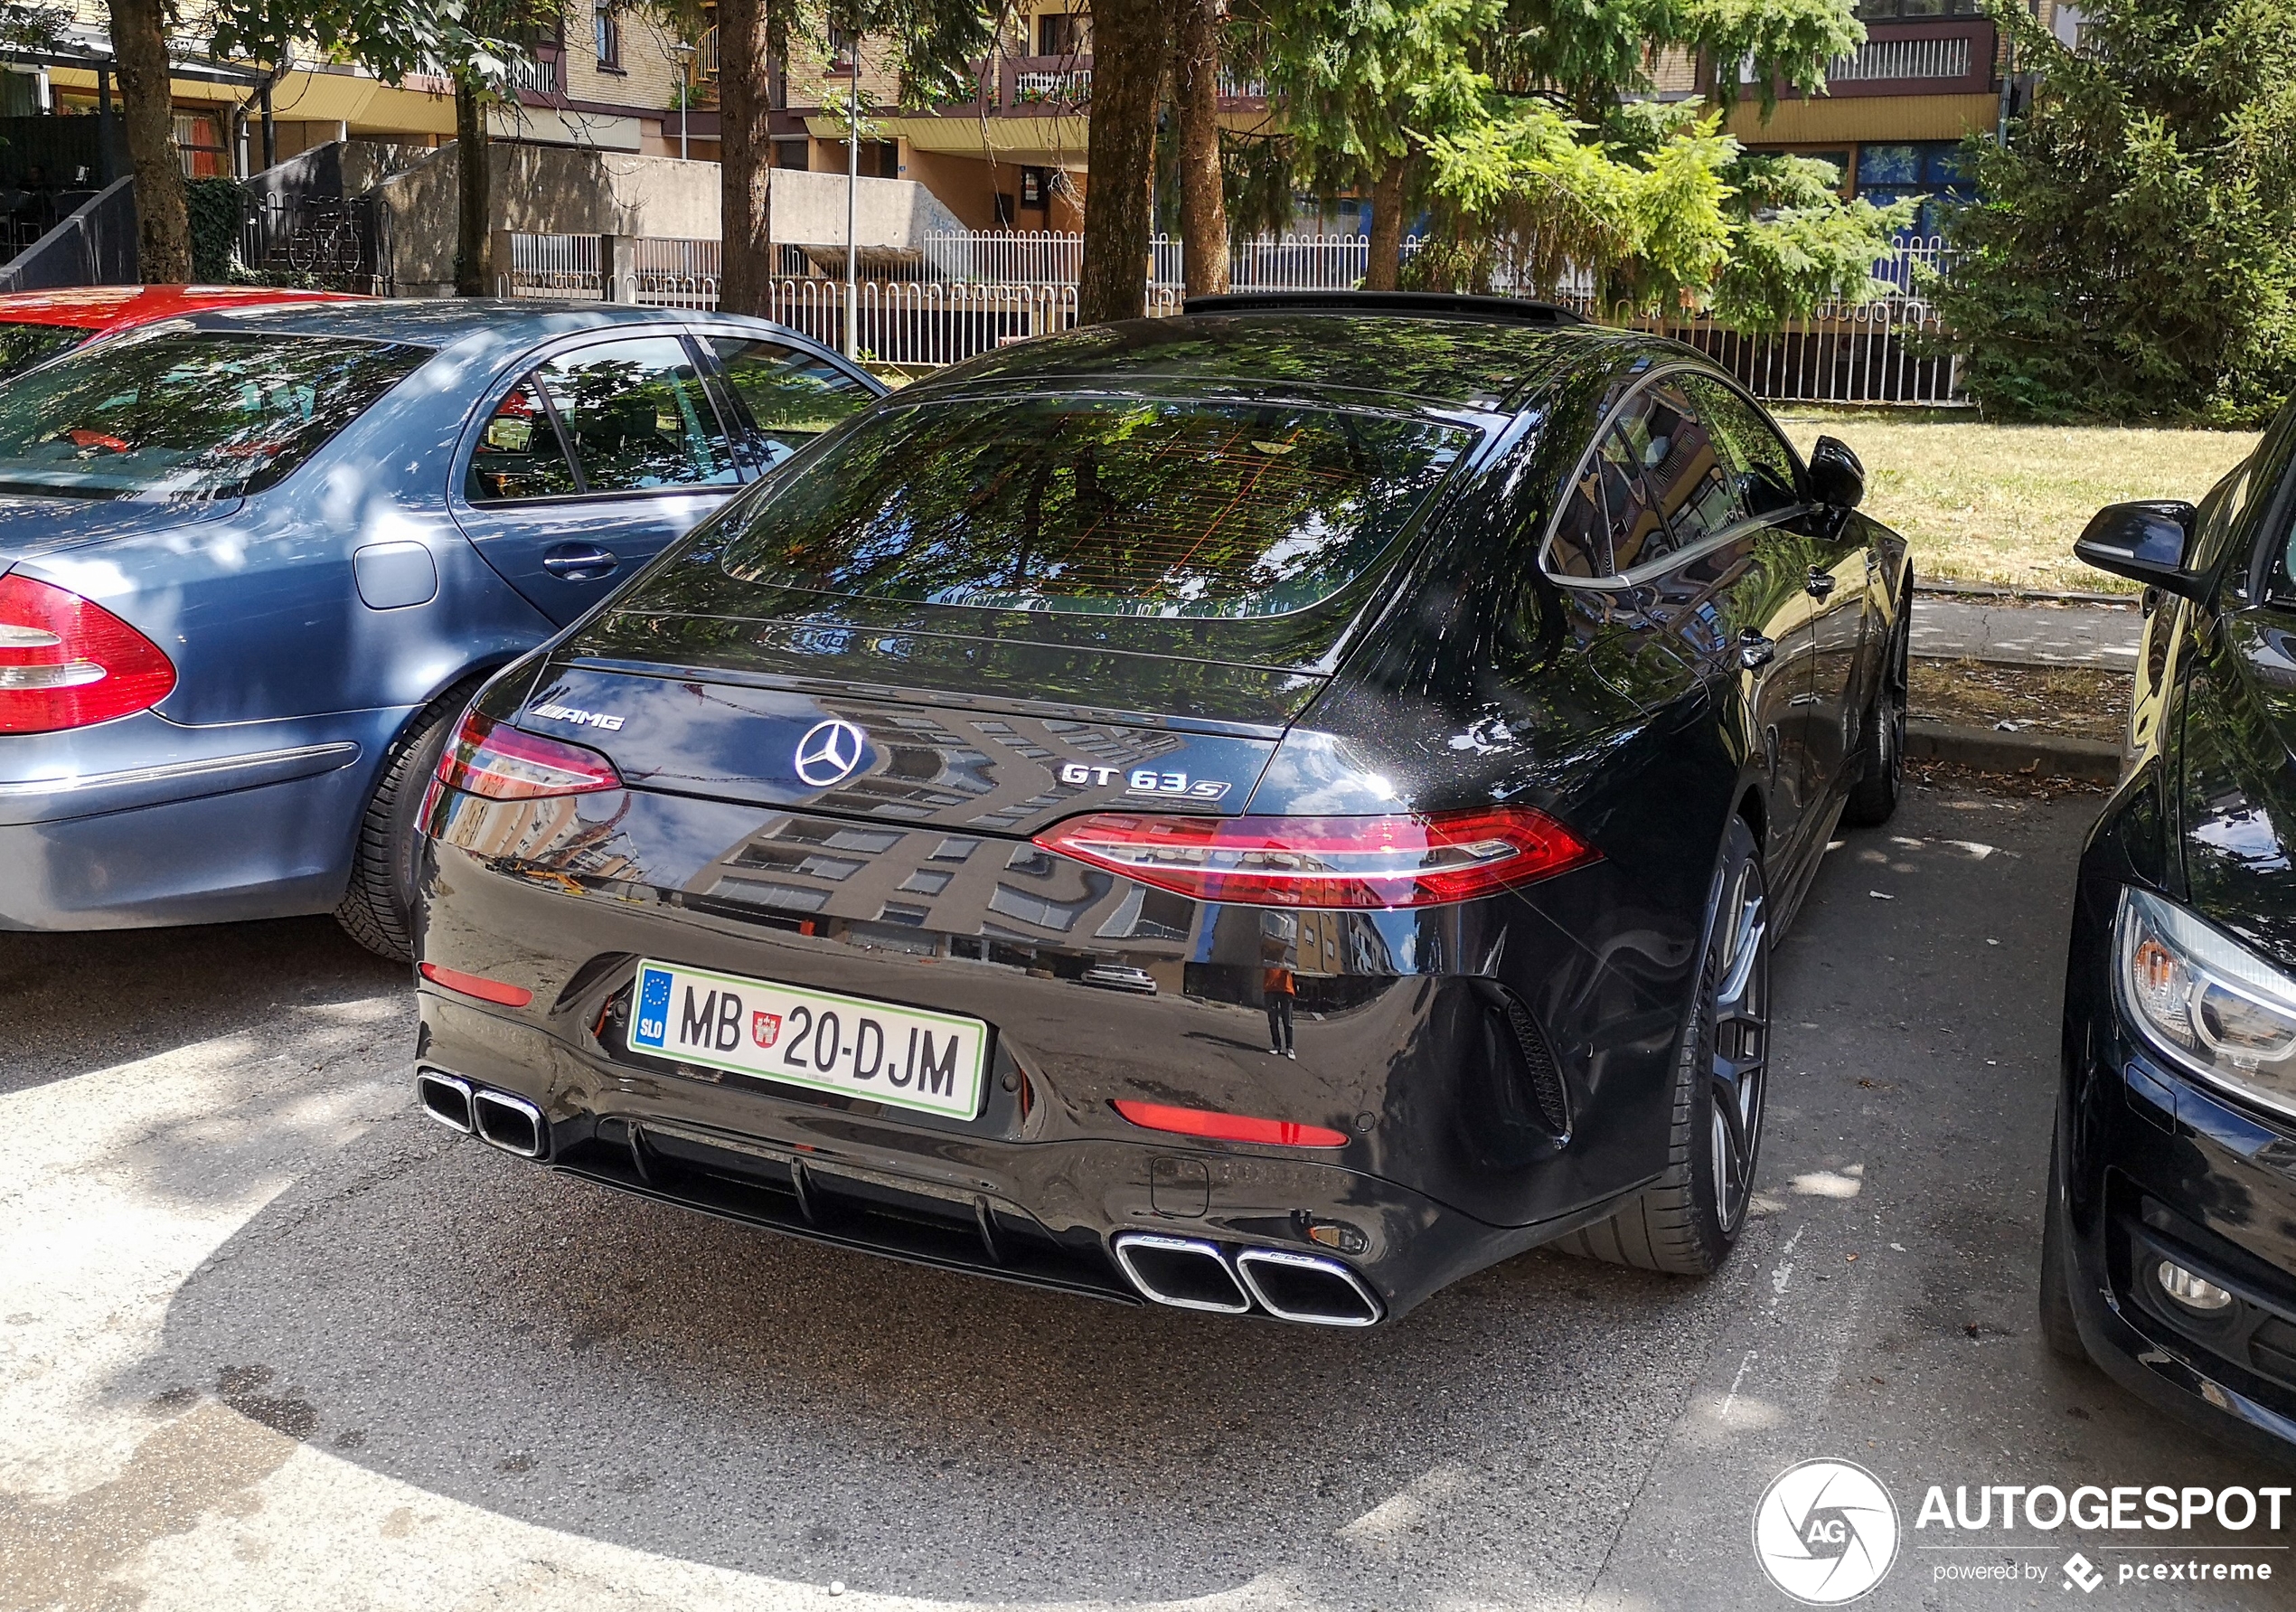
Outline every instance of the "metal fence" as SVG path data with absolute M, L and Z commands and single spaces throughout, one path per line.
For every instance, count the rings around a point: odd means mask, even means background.
M 1943 328 L 1931 303 L 1913 293 L 1915 264 L 1950 268 L 1951 251 L 1932 240 L 1913 242 L 1877 267 L 1877 275 L 1900 289 L 1868 304 L 1830 306 L 1777 332 L 1746 333 L 1699 317 L 1648 318 L 1632 323 L 1700 349 L 1766 401 L 1957 407 L 1963 403 L 1959 360 L 1943 350 Z M 1059 272 L 1081 256 L 1079 237 L 1040 232 L 955 235 L 927 239 L 928 265 L 944 278 L 927 280 L 869 280 L 857 287 L 858 345 L 875 361 L 907 368 L 954 363 L 1015 340 L 1071 328 L 1077 322 L 1077 286 Z M 715 240 L 513 234 L 504 295 L 579 300 L 613 299 L 650 306 L 714 309 L 720 297 L 720 243 Z M 1346 288 L 1360 280 L 1369 243 L 1360 236 L 1304 236 L 1247 243 L 1237 249 L 1237 288 Z M 793 275 L 770 283 L 767 314 L 833 347 L 842 343 L 844 287 L 839 279 Z M 1157 268 L 1163 269 L 1167 247 L 1176 273 L 1146 287 L 1151 316 L 1176 315 L 1185 300 L 1177 279 L 1178 242 L 1159 237 Z M 952 259 L 975 269 L 1003 269 L 1010 278 L 993 279 L 951 274 Z

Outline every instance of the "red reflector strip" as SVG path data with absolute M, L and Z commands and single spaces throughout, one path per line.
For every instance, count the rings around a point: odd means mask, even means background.
M 446 989 L 478 999 L 513 1007 L 522 1007 L 532 1003 L 532 991 L 502 982 L 448 968 L 427 961 L 419 964 L 419 972 L 423 978 Z
M 1143 1128 L 1209 1138 L 1286 1146 L 1334 1147 L 1345 1145 L 1350 1139 L 1345 1133 L 1330 1128 L 1285 1121 L 1231 1115 L 1219 1112 L 1117 1098 L 1113 1105 L 1123 1118 Z

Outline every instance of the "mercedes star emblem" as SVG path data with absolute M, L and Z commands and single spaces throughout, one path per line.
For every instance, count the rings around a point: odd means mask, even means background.
M 867 740 L 861 731 L 846 721 L 835 719 L 822 721 L 806 731 L 796 747 L 794 759 L 797 776 L 805 784 L 817 788 L 831 787 L 845 779 L 860 766 Z

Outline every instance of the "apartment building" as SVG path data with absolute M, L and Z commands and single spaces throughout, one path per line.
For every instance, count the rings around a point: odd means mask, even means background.
M 1830 61 L 1823 93 L 1811 95 L 1781 85 L 1775 107 L 1766 117 L 1752 96 L 1751 64 L 1738 64 L 1742 98 L 1726 127 L 1752 150 L 1789 152 L 1821 157 L 1840 166 L 1845 193 L 1884 203 L 1912 196 L 1928 197 L 1914 229 L 1919 235 L 1935 234 L 1941 204 L 1974 195 L 1962 146 L 1969 135 L 1996 133 L 2015 103 L 2017 69 L 2001 33 L 1975 0 L 1858 0 L 1858 12 L 1868 36 L 1859 50 Z M 2051 0 L 2038 0 L 2038 18 L 2071 44 L 2079 14 Z M 1707 94 L 1729 64 L 1699 61 L 1689 90 Z

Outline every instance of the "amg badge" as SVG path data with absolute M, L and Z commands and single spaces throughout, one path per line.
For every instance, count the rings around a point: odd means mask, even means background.
M 588 712 L 560 704 L 550 704 L 532 707 L 532 715 L 611 731 L 619 730 L 625 725 L 623 716 Z

